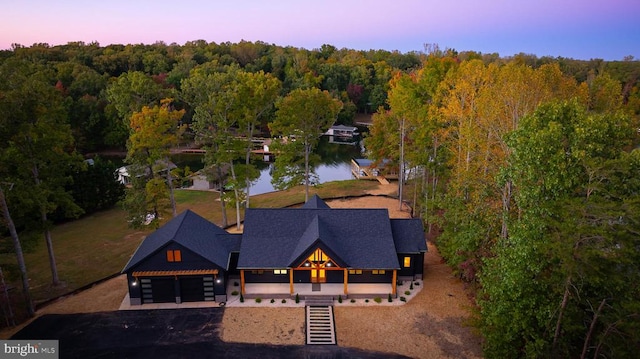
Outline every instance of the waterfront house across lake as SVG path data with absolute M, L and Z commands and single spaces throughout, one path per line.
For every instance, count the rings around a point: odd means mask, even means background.
M 397 282 L 404 280 L 422 279 L 424 256 L 427 249 L 421 219 L 390 219 L 386 209 L 332 209 L 316 195 L 300 208 L 267 209 L 255 208 L 246 209 L 243 234 L 230 234 L 190 211 L 184 212 L 147 237 L 122 271 L 127 274 L 130 303 L 134 305 L 161 302 L 208 301 L 226 301 L 226 290 L 230 283 L 237 282 L 241 293 L 247 298 L 291 298 L 297 294 L 307 296 L 314 295 L 352 297 L 397 295 Z

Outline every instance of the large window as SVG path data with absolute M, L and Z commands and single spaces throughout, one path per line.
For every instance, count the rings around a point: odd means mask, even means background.
M 404 258 L 404 267 L 407 268 L 411 267 L 411 257 L 407 256 L 405 257 Z
M 179 250 L 168 250 L 166 254 L 167 256 L 167 261 L 170 262 L 181 262 L 181 251 Z

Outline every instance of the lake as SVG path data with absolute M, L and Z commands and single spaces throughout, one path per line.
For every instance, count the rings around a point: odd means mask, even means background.
M 352 145 L 346 144 L 330 143 L 328 136 L 323 136 L 315 152 L 320 155 L 321 160 L 319 164 L 315 166 L 315 171 L 319 178 L 320 183 L 343 180 L 354 179 L 351 173 L 350 162 L 351 158 L 362 158 L 361 147 L 359 144 Z M 261 160 L 262 156 L 255 156 L 255 160 L 254 164 L 260 169 L 260 176 L 254 183 L 251 188 L 250 194 L 253 195 L 276 191 L 271 183 L 271 176 L 270 172 L 273 163 L 265 162 Z M 189 166 L 193 172 L 203 168 L 202 155 L 190 154 L 182 154 L 172 156 L 172 161 L 180 167 Z

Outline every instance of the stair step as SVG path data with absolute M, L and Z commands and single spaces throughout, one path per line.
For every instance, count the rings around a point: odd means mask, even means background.
M 335 325 L 333 313 L 333 308 L 331 305 L 321 306 L 311 306 L 307 305 L 306 308 L 306 325 L 307 344 L 319 345 L 336 344 Z M 306 298 L 304 302 L 308 303 Z
M 332 306 L 334 302 L 333 297 L 329 296 L 306 296 L 305 299 L 305 305 L 308 306 Z

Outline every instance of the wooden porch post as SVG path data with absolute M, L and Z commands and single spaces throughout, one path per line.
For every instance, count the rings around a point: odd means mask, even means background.
M 397 296 L 397 270 L 394 269 L 393 271 L 392 284 L 392 294 L 393 296 Z
M 344 294 L 347 295 L 348 295 L 348 269 L 344 269 Z
M 243 296 L 246 295 L 245 290 L 245 281 L 244 270 L 240 270 L 241 289 L 241 292 Z
M 292 267 L 289 271 L 289 277 L 290 291 L 290 295 L 293 295 L 294 290 L 293 279 L 293 269 Z

